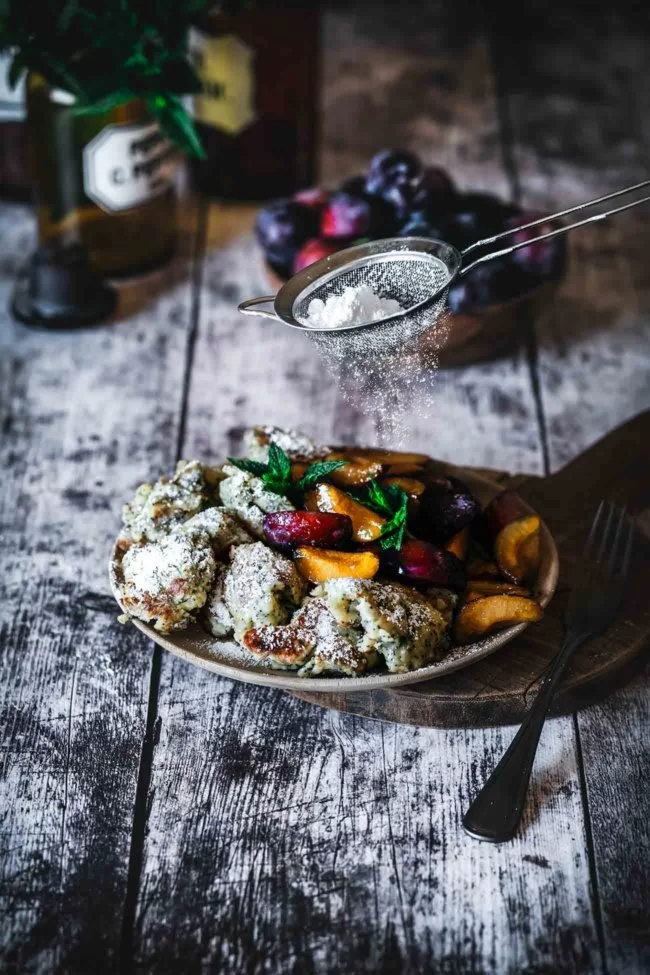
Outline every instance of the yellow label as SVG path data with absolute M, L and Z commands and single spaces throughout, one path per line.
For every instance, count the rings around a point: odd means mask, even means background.
M 193 29 L 190 38 L 190 49 L 195 68 L 203 84 L 203 91 L 193 97 L 194 115 L 197 121 L 211 125 L 232 135 L 236 135 L 245 129 L 255 118 L 254 95 L 254 74 L 253 70 L 254 52 L 235 35 L 213 37 Z

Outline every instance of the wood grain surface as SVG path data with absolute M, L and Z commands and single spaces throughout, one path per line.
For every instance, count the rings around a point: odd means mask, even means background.
M 296 972 L 643 973 L 650 966 L 648 684 L 640 678 L 596 708 L 548 722 L 543 734 L 522 829 L 513 842 L 498 848 L 469 841 L 459 827 L 464 809 L 514 734 L 513 728 L 437 729 L 390 725 L 324 711 L 286 695 L 216 679 L 155 651 L 140 635 L 115 623 L 103 568 L 122 502 L 141 480 L 172 467 L 178 454 L 219 457 L 238 448 L 243 427 L 260 420 L 302 426 L 318 437 L 361 443 L 380 439 L 383 431 L 343 402 L 312 348 L 282 329 L 238 319 L 236 301 L 264 291 L 262 267 L 250 233 L 251 209 L 214 207 L 199 228 L 197 255 L 123 288 L 117 322 L 87 332 L 51 336 L 14 326 L 3 309 L 18 262 L 31 246 L 32 223 L 23 208 L 0 207 L 0 362 L 2 567 L 0 609 L 0 970 L 10 973 L 171 972 L 292 973 Z M 371 152 L 389 143 L 407 145 L 451 167 L 461 187 L 481 187 L 540 206 L 574 202 L 647 169 L 648 14 L 630 2 L 606 13 L 572 0 L 550 19 L 538 0 L 519 11 L 521 32 L 472 0 L 395 6 L 362 0 L 328 6 L 325 28 L 323 175 L 330 180 L 361 169 Z M 433 413 L 411 425 L 412 444 L 453 462 L 537 475 L 556 471 L 617 424 L 649 407 L 647 223 L 631 218 L 574 239 L 571 273 L 545 321 L 522 321 L 523 348 L 501 361 L 439 375 Z
M 497 56 L 503 89 L 509 93 L 507 107 L 512 140 L 511 154 L 522 201 L 536 207 L 576 200 L 647 177 L 650 167 L 650 115 L 648 111 L 650 9 L 633 3 L 590 6 L 589 15 L 572 22 L 573 4 L 549 18 L 546 6 L 537 0 L 523 12 L 522 43 Z M 601 231 L 576 233 L 571 240 L 570 256 L 572 271 L 548 316 L 537 324 L 534 364 L 548 467 L 554 471 L 610 429 L 649 406 L 650 398 L 650 278 L 647 259 L 650 227 L 647 207 L 601 224 Z M 647 674 L 599 706 L 580 712 L 574 720 L 593 879 L 595 909 L 604 957 L 611 972 L 642 971 L 650 966 L 650 886 L 647 881 L 650 858 L 650 805 L 646 777 L 650 764 L 650 699 Z M 604 465 L 601 482 L 612 476 Z

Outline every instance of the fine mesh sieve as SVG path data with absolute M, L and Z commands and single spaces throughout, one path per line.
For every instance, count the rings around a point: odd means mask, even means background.
M 242 313 L 270 318 L 306 332 L 330 358 L 341 361 L 346 357 L 358 355 L 393 356 L 396 351 L 408 347 L 422 333 L 436 325 L 445 306 L 449 287 L 456 278 L 463 276 L 477 266 L 531 244 L 530 238 L 495 250 L 493 245 L 514 234 L 639 190 L 650 185 L 650 179 L 635 185 L 533 221 L 473 244 L 461 252 L 445 242 L 418 237 L 388 238 L 348 248 L 313 264 L 294 275 L 275 296 L 265 296 L 244 301 L 238 307 Z M 379 297 L 397 300 L 404 310 L 375 322 L 363 322 L 343 327 L 317 328 L 307 324 L 309 303 L 316 297 L 324 301 L 350 287 L 356 289 L 367 284 Z M 650 196 L 645 196 L 622 205 L 604 210 L 537 236 L 534 241 L 541 241 L 649 201 Z M 263 310 L 256 306 L 273 302 L 273 311 Z M 481 254 L 468 263 L 466 259 L 469 254 Z

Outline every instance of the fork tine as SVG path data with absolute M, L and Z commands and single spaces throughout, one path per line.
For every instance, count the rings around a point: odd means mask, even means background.
M 590 560 L 598 528 L 602 518 L 603 513 L 605 509 L 605 502 L 601 500 L 596 513 L 592 522 L 588 537 L 580 560 L 584 564 Z
M 620 575 L 620 583 L 622 587 L 625 585 L 629 571 L 634 544 L 636 529 L 636 523 L 634 518 L 627 519 L 628 529 L 628 534 L 624 553 Z
M 607 516 L 604 528 L 600 540 L 599 550 L 595 560 L 597 564 L 601 563 L 605 556 L 608 547 L 608 543 L 613 525 L 614 514 L 616 509 L 612 503 L 608 501 L 607 506 Z
M 623 537 L 623 530 L 626 525 L 626 506 L 621 509 L 612 509 L 618 513 L 618 521 L 613 541 L 609 553 L 609 557 L 607 563 L 607 570 L 610 576 L 613 576 L 617 562 L 618 551 Z

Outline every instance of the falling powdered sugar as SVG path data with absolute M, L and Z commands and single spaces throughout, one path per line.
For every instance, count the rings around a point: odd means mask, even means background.
M 403 306 L 395 299 L 378 296 L 369 285 L 362 285 L 358 288 L 346 287 L 342 293 L 329 296 L 325 301 L 317 297 L 309 303 L 305 323 L 308 327 L 322 329 L 334 329 L 378 322 L 385 318 L 404 311 Z

